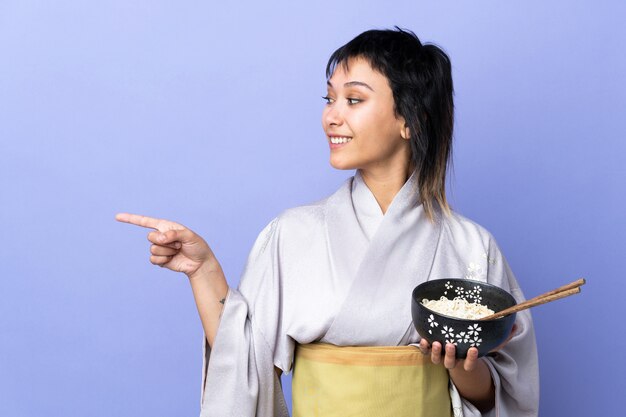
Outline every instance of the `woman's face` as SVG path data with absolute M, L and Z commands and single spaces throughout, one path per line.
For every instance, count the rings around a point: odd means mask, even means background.
M 407 169 L 410 157 L 410 147 L 404 119 L 395 115 L 393 95 L 387 79 L 382 73 L 373 70 L 366 60 L 358 58 L 349 60 L 348 72 L 342 65 L 338 65 L 328 83 L 327 104 L 323 110 L 322 123 L 330 148 L 330 164 L 337 169 L 361 169 L 372 173 L 377 172 L 381 174 L 389 170 Z

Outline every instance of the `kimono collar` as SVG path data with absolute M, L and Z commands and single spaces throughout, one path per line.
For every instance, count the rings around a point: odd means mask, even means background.
M 344 300 L 333 322 L 322 341 L 340 345 L 397 345 L 412 328 L 410 296 L 414 287 L 428 278 L 439 241 L 441 226 L 436 222 L 431 222 L 421 206 L 415 172 L 397 193 L 384 216 L 370 190 L 366 186 L 359 172 L 326 202 L 327 226 L 334 281 Z M 377 228 L 369 240 L 365 231 L 374 224 Z
M 375 197 L 365 182 L 360 170 L 357 170 L 351 185 L 352 200 L 358 222 L 367 239 L 371 240 L 381 223 L 385 217 L 391 217 L 402 216 L 406 210 L 410 210 L 419 205 L 419 196 L 416 171 L 414 171 L 393 199 L 385 215 L 383 213 Z

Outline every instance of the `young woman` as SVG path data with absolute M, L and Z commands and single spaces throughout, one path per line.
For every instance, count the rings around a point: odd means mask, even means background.
M 239 288 L 229 288 L 217 258 L 202 238 L 178 223 L 130 214 L 118 214 L 117 220 L 155 229 L 147 236 L 152 243 L 150 262 L 188 275 L 206 336 L 201 416 L 288 416 L 280 382 L 280 373 L 293 371 L 293 416 L 416 416 L 431 417 L 459 415 L 536 416 L 538 405 L 538 368 L 533 327 L 529 312 L 518 313 L 515 330 L 506 345 L 479 360 L 473 347 L 464 361 L 455 359 L 455 347 L 421 340 L 411 323 L 410 291 L 424 280 L 448 277 L 464 277 L 486 281 L 507 289 L 521 302 L 523 294 L 492 236 L 480 226 L 449 210 L 445 195 L 445 177 L 452 143 L 453 111 L 451 68 L 447 55 L 434 45 L 423 45 L 412 32 L 397 30 L 368 30 L 334 52 L 327 65 L 327 96 L 321 122 L 330 148 L 330 162 L 334 168 L 357 170 L 332 196 L 311 205 L 289 209 L 272 221 L 260 234 L 250 254 Z

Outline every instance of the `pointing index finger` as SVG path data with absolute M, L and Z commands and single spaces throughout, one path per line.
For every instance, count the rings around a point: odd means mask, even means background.
M 141 215 L 126 213 L 118 213 L 115 217 L 117 221 L 131 224 L 143 227 L 159 230 L 163 232 L 164 231 L 159 229 L 159 226 L 162 221 L 159 219 Z

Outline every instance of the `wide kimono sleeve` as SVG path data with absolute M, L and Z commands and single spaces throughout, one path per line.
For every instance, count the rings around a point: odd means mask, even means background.
M 534 328 L 529 309 L 517 313 L 515 322 L 517 327 L 514 335 L 504 348 L 485 357 L 495 385 L 495 408 L 482 416 L 511 417 L 534 417 L 538 416 L 539 390 L 539 381 L 538 360 Z M 487 272 L 487 281 L 501 287 L 510 292 L 519 303 L 525 299 L 516 279 L 493 237 L 489 236 L 489 246 L 484 260 Z M 480 415 L 475 408 L 465 402 L 464 413 L 465 417 Z
M 260 417 L 289 416 L 283 395 L 280 381 L 275 371 L 275 366 L 285 370 L 289 369 L 293 352 L 293 344 L 288 337 L 281 337 L 282 311 L 282 286 L 280 273 L 278 220 L 274 219 L 259 235 L 250 254 L 238 289 L 229 289 L 212 350 L 204 340 L 203 379 L 201 401 L 201 417 L 222 417 L 227 416 L 250 417 Z

